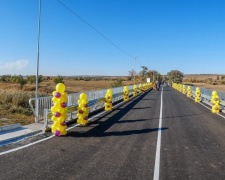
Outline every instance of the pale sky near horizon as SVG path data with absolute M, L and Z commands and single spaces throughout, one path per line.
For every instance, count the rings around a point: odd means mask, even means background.
M 63 3 L 116 45 L 117 47 L 105 39 L 95 31 L 69 11 L 56 0 L 42 0 L 41 19 L 40 48 L 40 59 L 39 74 L 52 76 L 61 75 L 65 76 L 76 75 L 100 75 L 123 76 L 128 75 L 128 71 L 135 68 L 138 73 L 141 69 L 140 66 L 147 66 L 150 70 L 154 69 L 158 71 L 163 75 L 172 70 L 179 70 L 185 74 L 225 74 L 225 0 L 157 0 L 159 1 L 148 0 L 59 0 Z M 39 0 L 0 0 L 0 75 L 5 74 L 11 74 L 32 75 L 36 74 L 37 41 L 38 21 Z M 136 65 L 133 61 L 137 55 Z

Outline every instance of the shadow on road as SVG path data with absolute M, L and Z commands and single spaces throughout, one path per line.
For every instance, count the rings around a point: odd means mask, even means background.
M 101 135 L 101 137 L 106 136 L 124 136 L 136 134 L 141 134 L 150 133 L 156 131 L 157 131 L 160 129 L 157 128 L 153 128 L 155 129 L 143 129 L 139 130 L 123 131 L 118 131 L 110 132 L 106 132 Z M 169 128 L 161 128 L 160 131 L 161 130 L 165 130 Z
M 90 127 L 92 125 L 98 125 L 85 132 L 68 131 L 67 136 L 78 137 L 99 137 L 109 135 L 107 131 L 107 133 L 104 132 L 108 129 L 113 125 L 116 123 L 123 123 L 123 121 L 120 122 L 119 120 L 124 116 L 138 103 L 149 93 L 146 93 L 135 99 L 124 107 L 122 108 L 120 107 L 115 110 L 111 111 L 113 112 L 108 113 L 94 121 L 95 122 L 90 122 L 88 126 Z M 114 133 L 115 135 L 119 136 L 119 134 L 122 135 L 127 135 L 144 133 L 148 133 L 159 130 L 157 129 L 145 129 L 141 130 L 134 130 L 122 132 L 111 132 L 111 135 Z M 108 118 L 103 121 L 100 121 L 105 117 Z M 112 115 L 111 117 L 107 117 L 108 115 Z M 119 111 L 117 112 L 115 114 L 115 111 Z M 143 120 L 139 120 L 140 121 L 145 121 Z M 134 120 L 134 121 L 138 121 L 138 120 Z

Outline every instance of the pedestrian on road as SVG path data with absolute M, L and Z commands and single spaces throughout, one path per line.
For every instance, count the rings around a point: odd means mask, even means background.
M 157 89 L 159 92 L 160 85 L 159 81 L 157 84 Z

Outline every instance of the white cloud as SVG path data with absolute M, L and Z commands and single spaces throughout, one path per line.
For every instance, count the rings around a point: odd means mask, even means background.
M 28 60 L 18 60 L 14 62 L 4 63 L 0 62 L 0 69 L 7 70 L 21 70 L 27 67 L 28 63 Z

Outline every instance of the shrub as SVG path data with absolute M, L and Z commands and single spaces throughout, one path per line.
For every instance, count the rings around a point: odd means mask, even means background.
M 123 86 L 122 80 L 123 81 L 122 79 L 116 79 L 116 81 L 114 81 L 111 85 L 112 88 L 117 87 Z
M 58 77 L 54 77 L 52 80 L 55 84 L 62 83 L 64 83 L 63 78 L 63 77 L 58 75 Z

